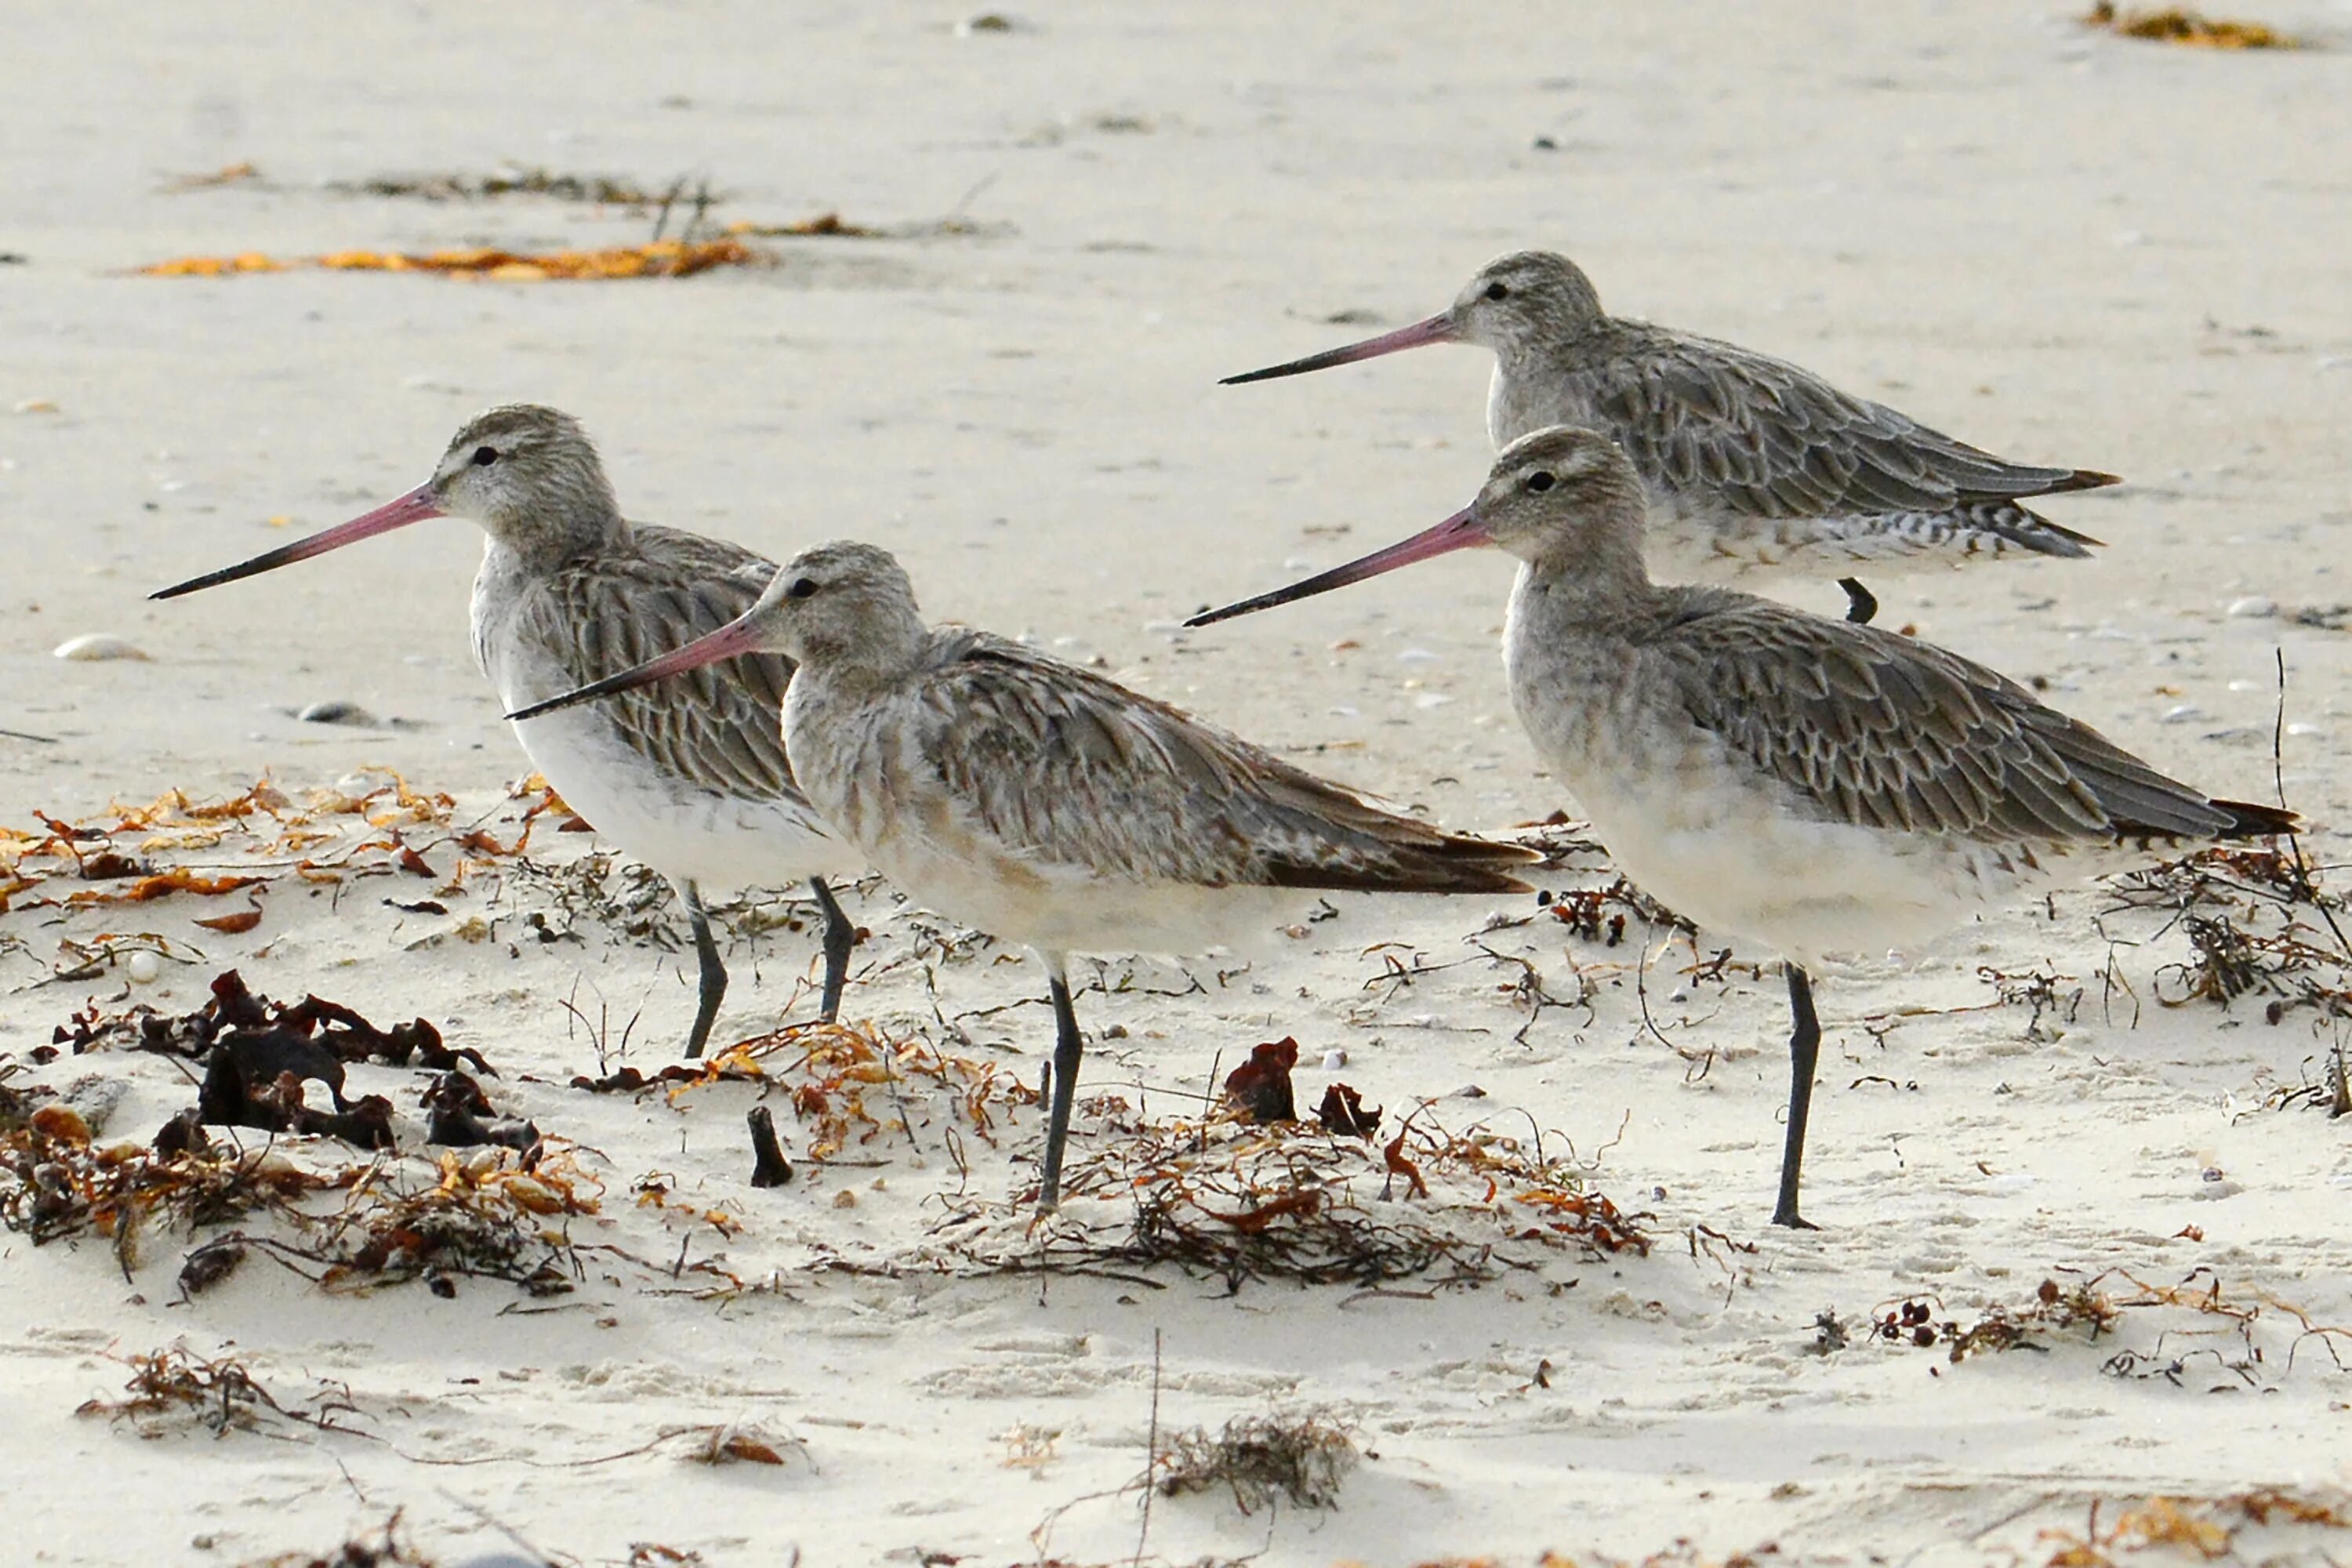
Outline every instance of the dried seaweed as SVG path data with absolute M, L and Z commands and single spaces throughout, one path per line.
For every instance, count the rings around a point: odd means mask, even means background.
M 619 176 L 560 173 L 541 167 L 516 167 L 505 173 L 479 176 L 463 174 L 384 174 L 362 180 L 330 182 L 326 188 L 335 194 L 395 199 L 414 199 L 435 203 L 478 202 L 519 195 L 599 205 L 649 208 L 677 198 L 678 183 L 659 192 Z M 709 201 L 724 200 L 723 196 L 709 195 Z
M 26 1065 L 11 1056 L 0 1057 L 0 1135 L 11 1133 L 25 1125 L 39 1106 L 54 1097 L 54 1091 L 44 1084 L 30 1084 L 20 1088 L 10 1081 L 26 1071 Z
M 453 1147 L 499 1146 L 527 1153 L 542 1143 L 538 1127 L 527 1119 L 499 1117 L 478 1081 L 463 1071 L 452 1069 L 439 1074 L 423 1091 L 419 1101 L 428 1113 L 427 1143 Z
M 1586 1185 L 1585 1172 L 1571 1160 L 1482 1127 L 1452 1135 L 1413 1118 L 1388 1147 L 1296 1122 L 1262 1127 L 1228 1119 L 1154 1122 L 1129 1116 L 1115 1097 L 1098 1097 L 1089 1112 L 1121 1119 L 1066 1171 L 1066 1204 L 1052 1227 L 1033 1229 L 1024 1194 L 999 1206 L 967 1199 L 934 1229 L 923 1248 L 880 1269 L 887 1274 L 926 1264 L 943 1272 L 1094 1274 L 1149 1283 L 1151 1269 L 1218 1281 L 1229 1292 L 1268 1281 L 1377 1289 L 1411 1279 L 1431 1289 L 1474 1288 L 1564 1252 L 1590 1258 L 1646 1253 L 1651 1242 L 1638 1222 Z M 1423 1177 L 1419 1194 L 1399 1177 L 1400 1163 Z M 1076 1201 L 1085 1197 L 1124 1196 L 1125 1209 Z M 860 1272 L 875 1270 L 843 1259 L 828 1266 Z
M 2118 1558 L 2154 1549 L 2209 1561 L 2234 1556 L 2238 1534 L 2248 1526 L 2262 1528 L 2293 1525 L 2335 1530 L 2352 1529 L 2352 1518 L 2343 1499 L 2325 1499 L 2266 1488 L 2201 1500 L 2158 1494 L 2119 1512 L 2111 1524 L 2101 1525 L 2099 1505 L 2094 1502 L 2084 1532 L 2046 1528 L 2038 1539 L 2051 1548 L 2044 1568 L 2113 1568 Z M 2322 1560 L 2334 1562 L 2337 1554 L 2329 1552 Z M 2283 1561 L 2265 1554 L 2263 1561 Z
M 598 850 L 558 865 L 520 859 L 508 868 L 508 898 L 525 893 L 552 907 L 527 911 L 525 917 L 542 943 L 575 938 L 573 928 L 583 922 L 671 951 L 682 951 L 688 940 L 670 882 L 644 864 Z
M 135 1244 L 143 1228 L 156 1222 L 190 1232 L 269 1217 L 270 1227 L 233 1230 L 194 1249 L 184 1264 L 180 1283 L 191 1296 L 216 1283 L 249 1255 L 268 1256 L 331 1289 L 354 1289 L 424 1278 L 438 1293 L 451 1294 L 455 1278 L 506 1279 L 536 1295 L 568 1290 L 579 1270 L 568 1237 L 547 1223 L 597 1211 L 603 1187 L 580 1171 L 568 1152 L 550 1152 L 541 1142 L 521 1158 L 494 1147 L 442 1155 L 430 1184 L 411 1184 L 396 1169 L 373 1163 L 313 1172 L 274 1147 L 251 1152 L 172 1137 L 186 1118 L 169 1123 L 153 1150 L 129 1143 L 103 1149 L 37 1117 L 0 1140 L 0 1224 L 41 1244 L 93 1232 L 111 1239 L 127 1277 L 136 1263 Z M 340 1208 L 320 1213 L 304 1200 L 337 1189 L 348 1193 Z
M 390 1100 L 372 1094 L 347 1107 L 338 1089 L 334 1111 L 319 1110 L 306 1104 L 303 1073 L 283 1069 L 273 1075 L 248 1077 L 239 1059 L 238 1044 L 255 1042 L 226 1042 L 212 1053 L 194 1118 L 197 1129 L 209 1125 L 336 1138 L 362 1149 L 388 1151 L 395 1147 Z M 177 1117 L 166 1131 L 180 1124 Z
M 853 1143 L 866 1145 L 886 1135 L 913 1136 L 919 1116 L 926 1126 L 937 1120 L 992 1142 L 1000 1122 L 1010 1108 L 1037 1104 L 1037 1091 L 1000 1063 L 943 1052 L 919 1038 L 889 1039 L 837 1022 L 795 1026 L 745 1040 L 716 1054 L 679 1080 L 664 1072 L 672 1101 L 722 1081 L 754 1082 L 781 1092 L 805 1131 L 805 1157 L 818 1163 L 833 1159 Z
M 2178 45 L 2224 50 L 2293 49 L 2304 47 L 2298 40 L 2264 24 L 2210 18 L 2186 7 L 2171 6 L 2150 10 L 2122 10 L 2110 0 L 2100 0 L 2080 19 L 2084 26 L 2112 31 L 2121 36 Z
M 1975 1323 L 1964 1326 L 1954 1318 L 1937 1321 L 1938 1305 L 1930 1298 L 1911 1298 L 1881 1306 L 1872 1316 L 1871 1337 L 1883 1343 L 1904 1343 L 1918 1348 L 1948 1347 L 1948 1360 L 1955 1365 L 1978 1353 L 2016 1350 L 2048 1351 L 2052 1333 L 2086 1327 L 2085 1342 L 2094 1342 L 2116 1325 L 2121 1308 L 2091 1282 L 2063 1289 L 2053 1279 L 2043 1279 L 2031 1301 L 2017 1309 L 1996 1303 Z
M 435 1560 L 423 1554 L 407 1541 L 401 1528 L 402 1512 L 395 1510 L 382 1527 L 363 1536 L 349 1539 L 327 1554 L 293 1552 L 248 1562 L 240 1568 L 436 1568 Z
M 471 1083 L 457 1068 L 462 1061 L 488 1074 L 493 1071 L 477 1050 L 445 1046 L 436 1028 L 422 1017 L 383 1031 L 350 1007 L 312 995 L 290 1006 L 254 994 L 234 968 L 215 976 L 204 1007 L 173 1017 L 142 1005 L 112 1016 L 89 1005 L 53 1030 L 53 1043 L 69 1046 L 76 1054 L 112 1047 L 183 1057 L 205 1064 L 194 1123 L 340 1138 L 361 1148 L 387 1151 L 394 1146 L 391 1103 L 378 1095 L 352 1103 L 344 1098 L 345 1063 L 374 1060 L 403 1068 L 414 1061 Z M 537 1139 L 536 1131 L 474 1126 L 470 1132 L 453 1121 L 435 1124 L 447 1133 L 428 1131 L 429 1142 L 509 1141 L 522 1148 Z M 323 1083 L 333 1100 L 331 1112 L 306 1104 L 305 1082 Z M 489 1113 L 477 1086 L 472 1096 Z
M 248 1152 L 205 1147 L 163 1153 L 132 1144 L 100 1148 L 84 1136 L 34 1122 L 0 1138 L 0 1226 L 28 1236 L 37 1246 L 96 1230 L 126 1252 L 139 1230 L 152 1220 L 191 1231 L 240 1219 L 260 1209 L 282 1208 L 291 1197 L 354 1183 L 357 1172 L 320 1174 L 301 1168 L 278 1150 Z
M 347 1430 L 337 1418 L 358 1413 L 347 1386 L 329 1383 L 299 1404 L 289 1408 L 256 1380 L 241 1362 L 228 1355 L 211 1360 L 195 1356 L 181 1343 L 117 1360 L 132 1369 L 123 1399 L 89 1399 L 78 1407 L 76 1415 L 136 1421 L 149 1436 L 156 1435 L 174 1420 L 190 1420 L 221 1437 L 233 1430 L 261 1431 L 281 1422 L 330 1430 Z
M 2119 1308 L 2088 1283 L 2063 1289 L 2055 1280 L 2044 1279 L 2037 1289 L 2033 1303 L 2018 1311 L 1994 1306 L 1980 1321 L 1962 1329 L 1957 1324 L 1947 1324 L 1949 1361 L 1956 1365 L 1973 1354 L 2024 1348 L 2041 1349 L 2042 1335 L 2083 1328 L 2086 1342 L 2095 1342 L 2117 1323 Z
M 484 1149 L 441 1156 L 435 1184 L 410 1187 L 393 1172 L 379 1172 L 356 1184 L 341 1210 L 327 1215 L 296 1215 L 289 1237 L 240 1230 L 212 1245 L 239 1246 L 271 1258 L 330 1290 L 354 1291 L 423 1279 L 436 1295 L 453 1296 L 459 1278 L 485 1279 L 511 1283 L 535 1297 L 572 1290 L 582 1271 L 569 1237 L 544 1220 L 598 1212 L 602 1188 L 562 1153 L 509 1164 L 503 1152 Z
M 481 828 L 457 826 L 450 796 L 413 791 L 397 774 L 381 773 L 383 782 L 354 793 L 337 786 L 288 795 L 266 777 L 234 797 L 199 802 L 175 788 L 142 805 L 112 805 L 101 818 L 76 823 L 35 812 L 37 830 L 0 826 L 0 913 L 12 907 L 84 909 L 244 893 L 246 910 L 205 920 L 206 928 L 228 936 L 258 928 L 268 895 L 283 884 L 333 888 L 365 878 L 429 869 L 423 854 L 452 847 L 457 858 L 435 894 L 437 901 L 460 896 L 476 869 L 522 854 L 544 802 L 525 809 L 515 842 L 506 845 Z M 51 981 L 93 978 L 141 946 L 174 960 L 190 957 L 153 934 L 112 932 L 87 941 L 63 940 Z
M 2086 993 L 2081 985 L 2068 985 L 2074 977 L 2060 973 L 2045 963 L 2021 972 L 2004 971 L 1991 965 L 1978 965 L 1977 976 L 1995 987 L 1994 1007 L 2026 1006 L 2032 1010 L 2023 1032 L 2025 1038 L 2044 1041 L 2056 1037 L 2043 1026 L 2044 1016 L 2053 1016 L 2069 1026 L 2074 1023 Z
M 1297 1119 L 1296 1103 L 1290 1074 L 1299 1059 L 1300 1050 L 1297 1039 L 1286 1037 L 1281 1040 L 1255 1045 L 1248 1059 L 1226 1077 L 1222 1088 L 1226 1102 L 1247 1121 L 1261 1122 L 1290 1121 Z
M 163 188 L 168 192 L 180 193 L 239 184 L 258 184 L 262 183 L 258 168 L 249 161 L 240 161 L 212 171 L 173 176 Z
M 168 1016 L 143 1004 L 110 1016 L 89 1005 L 53 1030 L 52 1043 L 70 1046 L 75 1054 L 105 1048 L 142 1050 L 201 1061 L 225 1048 L 236 1051 L 249 1070 L 266 1068 L 268 1077 L 290 1068 L 341 1088 L 343 1064 L 363 1062 L 447 1071 L 465 1066 L 495 1077 L 495 1069 L 472 1047 L 448 1047 L 436 1026 L 421 1017 L 384 1031 L 353 1009 L 310 994 L 296 1004 L 282 1004 L 251 992 L 236 968 L 219 973 L 208 985 L 208 1001 L 192 1013 Z
M 689 1440 L 680 1447 L 680 1459 L 713 1467 L 741 1462 L 783 1468 L 795 1457 L 806 1463 L 809 1458 L 806 1444 L 794 1436 L 775 1436 L 749 1423 L 732 1423 L 667 1429 L 656 1441 L 670 1442 L 682 1437 Z
M 360 250 L 341 251 L 306 258 L 280 259 L 260 253 L 173 258 L 135 268 L 139 275 L 157 277 L 218 277 L 286 271 L 307 268 L 331 270 L 410 273 L 511 282 L 685 278 L 717 268 L 770 265 L 771 258 L 737 238 L 695 241 L 657 239 L 643 245 L 598 249 L 520 252 L 493 247 L 466 247 L 415 254 Z
M 729 225 L 726 231 L 730 235 L 752 237 L 832 237 L 873 238 L 887 237 L 887 231 L 845 222 L 838 212 L 827 212 L 810 218 L 784 224 L 762 224 L 748 221 L 740 221 Z
M 1383 1114 L 1381 1108 L 1366 1109 L 1358 1091 L 1349 1086 L 1336 1081 L 1328 1086 L 1316 1113 L 1316 1123 L 1328 1132 L 1370 1139 L 1375 1136 Z
M 2220 1380 L 2199 1384 L 2217 1389 L 2262 1389 L 2292 1367 L 2303 1347 L 2316 1341 L 2337 1370 L 2348 1370 L 2337 1343 L 2352 1340 L 2352 1328 L 2321 1325 L 2294 1305 L 2263 1290 L 2233 1292 L 2201 1268 L 2177 1285 L 2152 1284 L 2125 1270 L 2110 1270 L 2070 1285 L 2044 1279 L 2030 1300 L 2018 1306 L 1994 1304 L 1971 1324 L 1948 1315 L 1933 1298 L 1916 1297 L 1883 1305 L 1872 1315 L 1870 1337 L 1878 1343 L 1943 1349 L 1955 1365 L 1980 1353 L 2022 1350 L 2046 1353 L 2073 1339 L 2086 1345 L 2117 1336 L 2127 1325 L 2158 1330 L 2146 1343 L 2117 1348 L 2100 1366 L 2104 1374 L 2134 1381 L 2160 1380 L 2186 1388 L 2201 1371 Z M 1843 1349 L 1843 1324 L 1838 1345 L 1829 1344 L 1826 1331 L 1817 1335 L 1817 1349 Z
M 1297 1507 L 1322 1510 L 1336 1509 L 1343 1481 L 1360 1461 L 1360 1452 L 1347 1426 L 1325 1415 L 1301 1416 L 1248 1415 L 1234 1417 L 1214 1435 L 1201 1427 L 1174 1435 L 1153 1458 L 1153 1483 L 1160 1495 L 1173 1497 L 1215 1489 L 1229 1490 L 1239 1511 L 1250 1515 L 1280 1496 Z
M 726 224 L 723 233 L 743 238 L 910 240 L 1003 237 L 1018 232 L 1011 223 L 973 219 L 960 209 L 937 218 L 876 225 L 849 222 L 837 212 L 826 212 L 803 219 L 782 223 L 740 220 Z
M 2101 916 L 2129 910 L 2158 912 L 2167 917 L 2157 936 L 2179 927 L 2191 944 L 2191 961 L 2158 969 L 2156 995 L 2168 1007 L 2206 1000 L 2225 1006 L 2242 997 L 2265 996 L 2264 1019 L 2274 1026 L 2292 1011 L 2307 1008 L 2327 1018 L 2352 1018 L 2352 944 L 2344 934 L 2342 901 L 2321 887 L 2318 872 L 2288 848 L 2216 847 L 2107 879 L 2115 900 Z

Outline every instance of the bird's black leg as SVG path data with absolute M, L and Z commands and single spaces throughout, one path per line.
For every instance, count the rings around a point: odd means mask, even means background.
M 728 987 L 728 975 L 711 931 L 709 919 L 696 883 L 690 880 L 675 883 L 688 917 L 699 965 L 698 1013 L 688 1043 L 686 1054 L 689 1058 L 701 1057 Z
M 1084 1047 L 1064 966 L 1058 960 L 1050 961 L 1050 994 L 1056 1022 L 1057 1037 L 1050 1080 L 1050 1111 L 1039 1199 L 1040 1213 L 1050 1212 L 1057 1208 L 1064 1152 L 1074 1108 L 1076 1082 Z
M 821 1003 L 821 1019 L 828 1023 L 836 1020 L 845 983 L 848 961 L 856 939 L 856 928 L 843 910 L 823 878 L 814 879 L 809 885 L 821 909 L 824 921 L 822 940 L 824 965 Z
M 1811 1098 L 1818 1057 L 1820 1031 L 1808 975 L 1801 964 L 1783 961 L 1793 1021 L 1790 1044 L 1791 1079 L 1779 1197 L 1772 1218 L 1774 1224 L 1802 1229 L 1818 1228 L 1801 1217 L 1799 1209 L 1799 1187 Z
M 1879 607 L 1876 598 L 1859 580 L 1853 577 L 1845 577 L 1838 580 L 1838 584 L 1849 597 L 1849 606 L 1846 619 L 1853 624 L 1868 624 L 1874 619 Z

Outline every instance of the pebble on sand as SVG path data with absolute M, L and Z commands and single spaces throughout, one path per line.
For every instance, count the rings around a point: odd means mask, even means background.
M 311 703 L 298 710 L 294 716 L 302 722 L 344 725 L 365 728 L 383 728 L 382 721 L 371 711 L 357 703 L 343 700 L 328 700 Z
M 149 660 L 150 657 L 146 652 L 121 637 L 109 634 L 87 634 L 68 640 L 54 650 L 54 658 L 73 661 Z

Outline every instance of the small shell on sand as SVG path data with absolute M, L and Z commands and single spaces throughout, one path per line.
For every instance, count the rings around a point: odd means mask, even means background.
M 129 979 L 136 984 L 144 984 L 152 983 L 160 975 L 161 966 L 159 956 L 152 951 L 142 949 L 130 954 L 126 962 L 126 968 Z
M 54 658 L 75 661 L 137 660 L 145 661 L 151 658 L 148 654 L 125 639 L 110 634 L 88 634 L 67 640 L 54 650 Z

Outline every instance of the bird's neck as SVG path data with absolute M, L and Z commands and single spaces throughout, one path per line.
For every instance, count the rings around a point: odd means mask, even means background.
M 1520 333 L 1495 344 L 1498 366 L 1510 377 L 1539 379 L 1547 383 L 1555 382 L 1591 357 L 1594 344 L 1609 327 L 1606 316 L 1562 318 L 1545 324 L 1541 329 Z
M 1638 531 L 1578 539 L 1574 546 L 1523 562 L 1514 593 L 1514 614 L 1536 616 L 1567 635 L 1618 635 L 1660 616 L 1675 590 L 1654 584 L 1647 574 Z
M 908 684 L 931 663 L 938 637 L 909 606 L 903 613 L 875 609 L 856 628 L 855 639 L 811 637 L 796 653 L 799 662 L 796 678 L 808 679 L 832 701 L 873 702 Z
M 524 514 L 484 521 L 482 524 L 494 547 L 510 552 L 530 572 L 541 572 L 627 550 L 634 532 L 608 490 L 571 496 L 564 504 L 541 507 Z
M 902 764 L 903 727 L 898 723 L 920 668 L 919 660 L 877 659 L 867 650 L 827 646 L 822 639 L 794 650 L 798 661 L 785 694 L 782 718 L 786 751 L 796 782 L 825 821 L 869 856 L 887 837 L 892 816 L 889 797 Z

